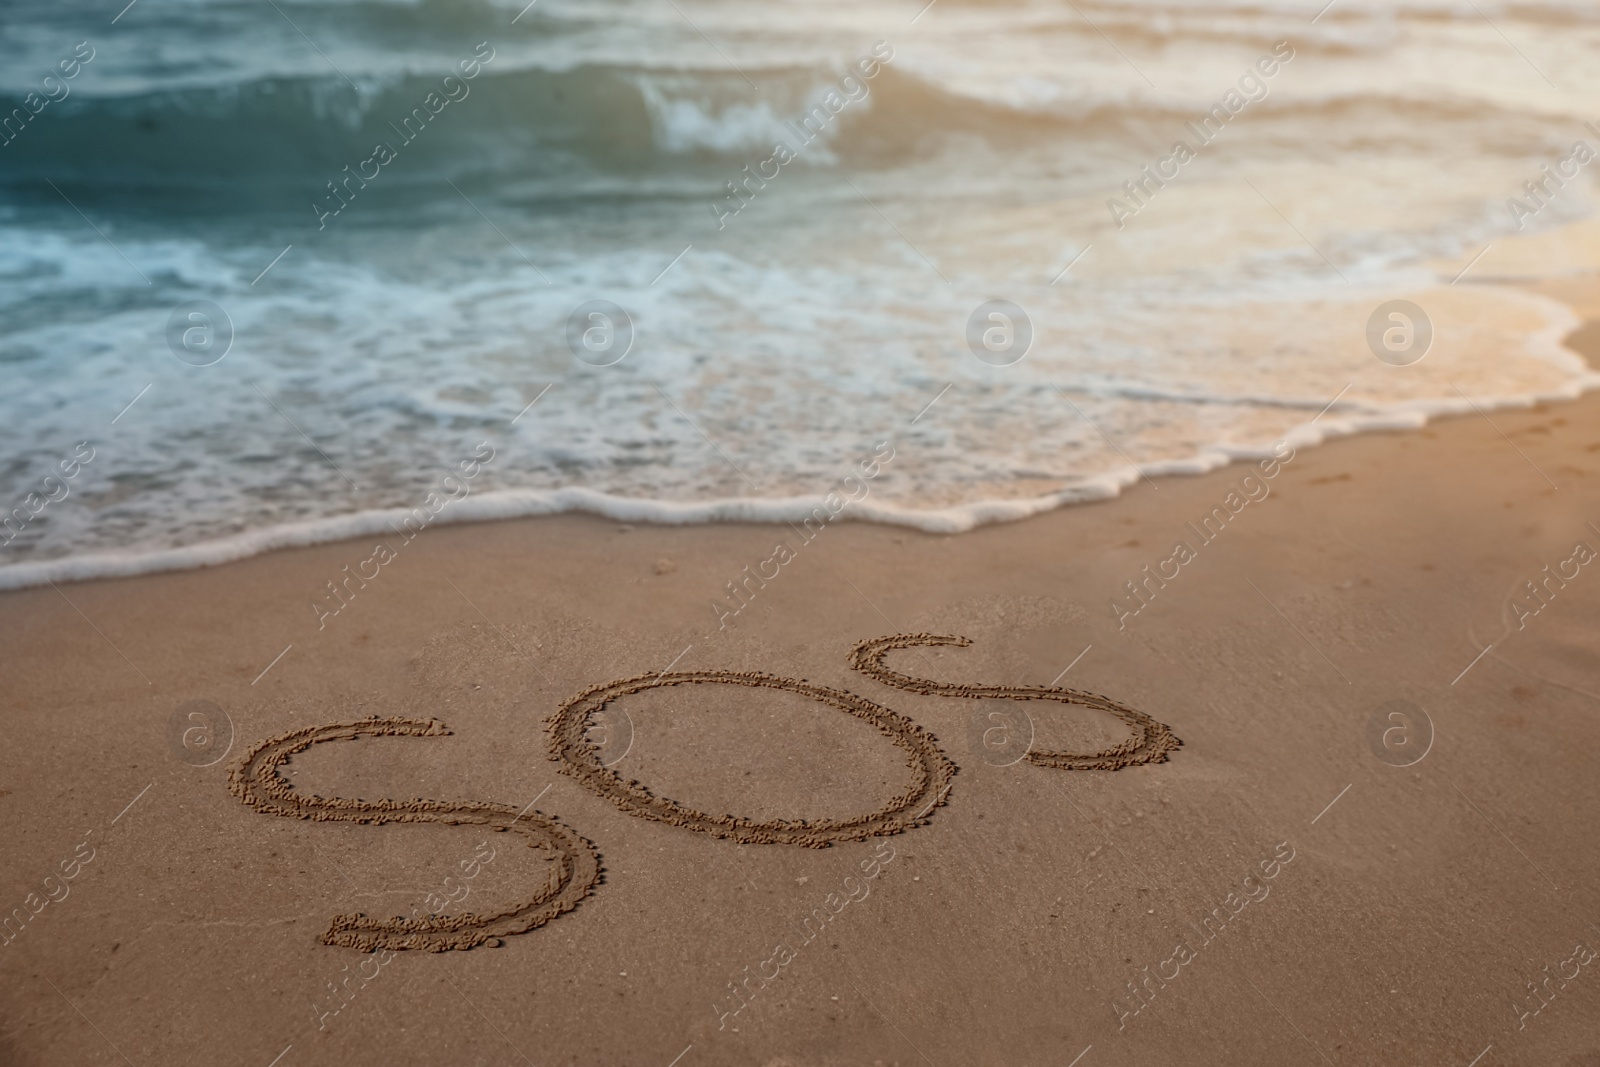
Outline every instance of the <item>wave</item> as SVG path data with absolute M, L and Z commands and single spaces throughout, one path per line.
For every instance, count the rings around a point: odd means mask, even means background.
M 45 180 L 83 191 L 174 197 L 213 192 L 235 210 L 242 197 L 254 206 L 300 204 L 326 195 L 326 183 L 358 170 L 380 142 L 392 147 L 401 165 L 384 169 L 377 196 L 451 180 L 556 178 L 600 172 L 641 179 L 703 171 L 705 181 L 719 187 L 729 162 L 769 153 L 776 142 L 795 140 L 785 127 L 817 104 L 843 73 L 822 65 L 750 71 L 764 89 L 756 103 L 737 72 L 581 65 L 566 69 L 485 69 L 463 98 L 430 115 L 424 101 L 439 90 L 442 75 L 410 74 L 357 91 L 340 77 L 267 77 L 241 83 L 94 96 L 79 91 L 51 108 L 5 148 L 0 183 L 54 197 Z M 1174 131 L 1199 114 L 1199 104 L 1173 99 L 1081 95 L 1031 102 L 964 94 L 937 77 L 890 65 L 868 84 L 867 97 L 845 108 L 825 132 L 826 148 L 805 154 L 808 164 L 888 165 L 929 153 L 950 137 L 974 134 L 1006 148 L 1048 137 L 1094 136 L 1129 145 L 1142 144 L 1152 130 Z M 1371 112 L 1445 123 L 1485 122 L 1499 111 L 1513 121 L 1540 118 L 1485 102 L 1365 89 L 1303 99 L 1278 91 L 1255 106 L 1260 115 L 1299 121 L 1342 119 L 1342 130 Z
M 94 553 L 0 566 L 0 592 L 60 582 L 121 578 L 218 566 L 278 550 L 392 534 L 413 510 L 395 506 L 270 527 L 191 545 L 143 552 Z M 821 505 L 821 497 L 727 498 L 702 501 L 675 501 L 626 497 L 578 487 L 547 490 L 517 489 L 491 491 L 462 499 L 435 517 L 430 525 L 487 522 L 582 512 L 622 522 L 665 525 L 720 523 L 791 524 L 810 519 Z M 1198 476 L 1234 463 L 1270 458 L 1274 448 L 1218 444 L 1185 458 L 1123 466 L 1046 495 L 1014 499 L 986 499 L 938 509 L 921 509 L 865 498 L 849 505 L 833 519 L 893 525 L 941 535 L 961 534 L 989 524 L 1019 521 L 1066 506 L 1110 500 L 1145 477 Z M 1321 416 L 1284 434 L 1279 440 L 1298 450 L 1356 434 L 1423 429 L 1432 419 L 1577 399 L 1587 391 L 1600 389 L 1600 372 L 1587 371 L 1549 391 L 1496 398 L 1418 401 L 1344 415 Z M 1541 340 L 1556 342 L 1577 323 L 1575 317 L 1541 333 Z
M 389 145 L 402 165 L 385 171 L 385 188 L 475 176 L 519 178 L 601 171 L 643 175 L 666 167 L 683 170 L 763 151 L 787 135 L 784 122 L 801 117 L 837 84 L 842 71 L 802 66 L 761 71 L 764 95 L 752 105 L 747 87 L 737 73 L 582 64 L 568 69 L 488 69 L 466 85 L 466 95 L 430 114 L 429 93 L 438 107 L 443 75 L 410 74 L 357 90 L 340 77 L 267 77 L 241 83 L 94 96 L 79 91 L 51 108 L 5 148 L 0 184 L 43 186 L 46 179 L 83 189 L 213 190 L 235 200 L 243 188 L 254 203 L 288 195 L 297 201 L 323 194 L 324 183 L 358 167 L 380 142 Z M 824 132 L 829 138 L 875 104 L 874 92 Z
M 73 95 L 31 125 L 7 148 L 7 182 L 34 182 L 53 175 L 79 186 L 136 186 L 266 190 L 297 178 L 305 180 L 295 199 L 311 196 L 347 165 L 355 168 L 381 142 L 391 145 L 406 163 L 386 185 L 443 174 L 461 174 L 486 164 L 494 170 L 543 169 L 587 155 L 595 164 L 628 165 L 633 145 L 650 143 L 650 122 L 641 97 L 624 71 L 579 67 L 570 71 L 485 72 L 466 84 L 468 94 L 432 115 L 426 104 L 430 93 L 442 100 L 442 75 L 408 75 L 358 90 L 338 77 L 268 77 L 235 84 L 183 87 L 107 96 Z

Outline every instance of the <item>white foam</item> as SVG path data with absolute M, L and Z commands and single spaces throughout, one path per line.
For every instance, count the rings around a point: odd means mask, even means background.
M 218 566 L 280 550 L 369 537 L 389 538 L 414 511 L 408 508 L 387 508 L 276 526 L 183 547 L 131 553 L 95 553 L 0 567 L 0 590 L 15 590 L 58 582 L 121 578 Z M 664 525 L 751 523 L 784 527 L 813 517 L 822 506 L 821 497 L 730 498 L 693 502 L 631 498 L 576 487 L 553 490 L 499 490 L 467 496 L 436 516 L 429 526 L 487 522 L 584 512 L 622 522 Z M 1199 476 L 1235 463 L 1271 458 L 1278 443 L 1255 447 L 1217 445 L 1187 458 L 1122 467 L 1051 494 L 1021 499 L 987 499 L 939 509 L 915 509 L 863 496 L 829 521 L 857 521 L 912 528 L 928 534 L 954 535 L 992 524 L 1019 521 L 1070 505 L 1110 500 L 1145 477 Z M 1279 439 L 1298 450 L 1355 434 L 1420 429 L 1436 418 L 1574 399 L 1600 387 L 1600 373 L 1591 372 L 1550 392 L 1485 400 L 1462 400 L 1410 405 L 1407 409 L 1320 419 L 1297 427 Z

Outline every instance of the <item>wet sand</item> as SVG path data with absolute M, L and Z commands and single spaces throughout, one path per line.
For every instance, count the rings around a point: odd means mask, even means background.
M 630 528 L 584 515 L 428 529 L 320 629 L 310 601 L 373 552 L 366 540 L 287 551 L 213 569 L 0 595 L 6 741 L 0 760 L 0 833 L 8 940 L 0 948 L 0 1062 L 20 1064 L 581 1064 L 698 1065 L 1328 1063 L 1600 1063 L 1600 902 L 1594 750 L 1600 739 L 1600 573 L 1576 546 L 1600 550 L 1600 395 L 1572 403 L 1443 420 L 1420 432 L 1363 436 L 1296 453 L 1270 478 L 1250 464 L 1136 487 L 1119 499 L 952 537 L 838 522 L 804 545 L 784 527 Z M 603 875 L 573 907 L 460 952 L 324 944 L 334 917 L 506 916 L 560 882 L 582 839 L 598 852 Z M 434 811 L 427 821 L 279 818 L 230 793 L 229 768 L 269 737 L 377 716 L 425 725 L 308 747 L 284 767 L 296 795 L 364 799 L 363 812 Z M 1095 694 L 1170 729 L 1182 746 L 1116 770 L 1051 766 L 1024 753 L 1098 753 L 1141 728 L 1099 706 L 1027 695 L 1052 686 Z M 761 672 L 785 684 L 626 685 L 588 729 L 552 737 L 546 721 L 586 689 L 664 672 Z M 888 650 L 887 669 L 932 683 L 916 693 L 851 668 L 859 642 L 916 632 L 971 640 Z M 794 554 L 723 629 L 727 590 L 782 543 Z M 509 814 L 571 831 L 560 849 L 504 828 Z M 624 796 L 667 798 L 699 818 L 674 820 Z M 551 758 L 564 744 L 594 751 L 587 775 Z M 1594 319 L 1593 287 L 1548 287 Z M 944 802 L 882 816 L 912 794 Z M 1571 341 L 1596 360 L 1600 326 Z

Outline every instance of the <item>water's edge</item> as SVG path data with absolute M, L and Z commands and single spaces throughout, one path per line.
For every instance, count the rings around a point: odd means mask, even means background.
M 0 567 L 0 592 L 56 583 L 131 577 L 217 566 L 280 550 L 396 533 L 413 509 L 394 507 L 266 528 L 193 545 L 134 553 L 93 553 Z M 476 523 L 582 512 L 622 522 L 667 525 L 740 522 L 778 525 L 802 522 L 822 507 L 821 497 L 737 498 L 680 502 L 623 497 L 577 487 L 549 490 L 501 490 L 463 498 L 429 519 L 428 525 Z M 1031 498 L 983 500 L 941 509 L 917 509 L 876 502 L 869 496 L 847 505 L 828 521 L 850 520 L 908 527 L 931 534 L 959 534 L 993 523 L 1018 521 L 1070 505 L 1111 500 L 1144 477 L 1199 476 L 1237 462 L 1268 458 L 1272 447 L 1213 446 L 1185 459 L 1125 466 L 1066 490 Z M 1319 416 L 1285 434 L 1281 440 L 1297 450 L 1357 434 L 1421 429 L 1435 419 L 1496 410 L 1529 408 L 1541 403 L 1576 400 L 1590 390 L 1600 390 L 1600 371 L 1591 370 L 1550 392 L 1483 400 L 1440 400 L 1374 415 Z M 1562 328 L 1562 337 L 1600 324 L 1598 320 Z

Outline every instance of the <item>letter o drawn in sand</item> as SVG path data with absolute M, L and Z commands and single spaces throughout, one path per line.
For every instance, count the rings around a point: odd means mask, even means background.
M 762 673 L 714 670 L 648 675 L 594 686 L 572 698 L 548 719 L 551 758 L 560 762 L 560 771 L 629 814 L 747 843 L 780 843 L 821 849 L 837 841 L 852 841 L 899 833 L 922 824 L 932 809 L 944 803 L 956 768 L 925 729 L 894 711 L 847 692 Z M 913 778 L 907 787 L 875 811 L 843 819 L 755 820 L 729 814 L 711 815 L 653 793 L 637 781 L 626 780 L 603 764 L 592 742 L 585 740 L 592 716 L 620 698 L 651 689 L 696 684 L 719 684 L 774 689 L 806 697 L 871 723 L 905 753 Z
M 599 855 L 591 843 L 551 816 L 499 804 L 468 801 L 452 802 L 423 799 L 373 801 L 299 794 L 279 770 L 293 755 L 321 742 L 383 736 L 438 737 L 451 733 L 442 723 L 398 718 L 369 719 L 303 728 L 262 741 L 243 755 L 230 771 L 229 790 L 246 805 L 267 814 L 311 820 L 379 824 L 397 822 L 481 826 L 520 834 L 555 862 L 550 879 L 532 898 L 494 914 L 464 913 L 452 916 L 377 919 L 358 914 L 337 915 L 321 938 L 323 943 L 365 951 L 419 949 L 437 952 L 475 947 L 498 938 L 531 930 L 576 907 L 600 881 Z
M 1109 714 L 1134 728 L 1132 737 L 1099 753 L 1080 754 L 1062 751 L 1029 751 L 1024 758 L 1035 765 L 1072 770 L 1113 770 L 1140 764 L 1166 762 L 1168 753 L 1183 744 L 1167 726 L 1147 715 L 1097 694 L 1057 687 L 957 685 L 913 678 L 890 670 L 882 661 L 888 651 L 921 646 L 971 646 L 971 640 L 960 636 L 919 633 L 886 636 L 861 642 L 849 655 L 852 668 L 892 687 L 924 695 L 937 695 L 980 699 L 1049 700 L 1086 707 Z

